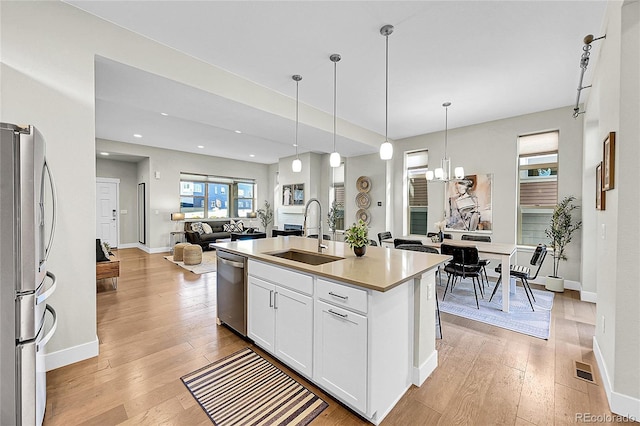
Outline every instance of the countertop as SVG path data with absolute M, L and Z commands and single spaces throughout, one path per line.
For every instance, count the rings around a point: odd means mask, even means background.
M 288 250 L 292 248 L 317 253 L 317 239 L 292 236 L 280 236 L 275 238 L 236 241 L 213 244 L 218 249 L 246 256 L 250 258 L 331 279 L 382 292 L 389 290 L 411 278 L 418 277 L 425 272 L 450 259 L 449 256 L 371 246 L 367 247 L 366 254 L 362 257 L 356 257 L 350 247 L 345 243 L 333 241 L 322 241 L 328 248 L 323 250 L 323 254 L 337 256 L 344 259 L 316 266 L 277 257 L 266 254 L 271 252 Z

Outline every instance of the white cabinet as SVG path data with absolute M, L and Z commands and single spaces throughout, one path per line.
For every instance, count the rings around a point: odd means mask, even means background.
M 248 335 L 256 344 L 272 354 L 305 376 L 312 377 L 313 343 L 313 299 L 309 296 L 270 282 L 260 277 L 249 275 L 248 284 Z M 304 282 L 312 277 L 292 272 L 293 276 L 289 276 L 288 286 L 299 281 Z
M 248 281 L 248 337 L 261 347 L 271 353 L 274 353 L 275 339 L 275 311 L 273 308 L 273 302 L 275 290 L 275 285 L 255 277 L 249 276 Z
M 314 381 L 337 397 L 362 412 L 367 412 L 367 373 L 368 369 L 367 354 L 367 318 L 354 312 L 317 300 L 316 305 L 316 323 L 315 336 L 316 348 Z

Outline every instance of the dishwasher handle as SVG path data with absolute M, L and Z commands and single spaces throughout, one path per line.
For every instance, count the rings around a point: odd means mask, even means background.
M 243 269 L 244 267 L 244 263 L 240 262 L 233 261 L 221 258 L 222 257 L 218 257 L 218 260 L 224 264 L 227 265 L 229 265 L 236 268 Z

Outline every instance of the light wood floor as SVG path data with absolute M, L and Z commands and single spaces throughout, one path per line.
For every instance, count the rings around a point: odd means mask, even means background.
M 149 255 L 137 249 L 120 250 L 121 274 L 117 291 L 112 290 L 108 280 L 98 284 L 97 313 L 100 356 L 47 373 L 48 395 L 45 425 L 105 425 L 128 424 L 211 425 L 210 421 L 181 382 L 181 376 L 251 344 L 226 329 L 215 325 L 215 274 L 195 275 L 164 259 L 162 254 Z M 420 388 L 411 387 L 382 424 L 389 425 L 473 424 L 544 425 L 575 423 L 577 413 L 610 414 L 599 373 L 596 386 L 574 378 L 573 360 L 582 360 L 597 368 L 592 349 L 596 305 L 579 301 L 577 292 L 567 291 L 556 296 L 552 313 L 551 338 L 545 341 L 446 314 L 442 314 L 444 339 L 438 340 L 439 366 Z M 298 377 L 300 381 L 324 398 L 330 405 L 312 424 L 317 425 L 353 425 L 366 423 L 318 389 Z

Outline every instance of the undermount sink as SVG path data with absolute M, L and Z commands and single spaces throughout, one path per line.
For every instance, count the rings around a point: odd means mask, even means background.
M 285 251 L 271 252 L 265 254 L 307 264 L 316 266 L 332 262 L 343 259 L 344 258 L 335 256 L 312 252 L 294 249 L 290 249 Z

